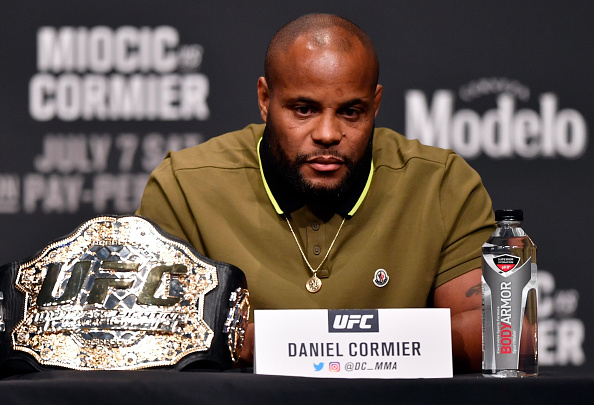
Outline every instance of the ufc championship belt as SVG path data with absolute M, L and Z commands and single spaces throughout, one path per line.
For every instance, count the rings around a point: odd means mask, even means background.
M 71 234 L 50 244 L 32 259 L 0 266 L 0 374 L 41 370 L 51 366 L 80 370 L 129 370 L 161 366 L 179 369 L 187 366 L 214 369 L 229 369 L 240 353 L 249 315 L 249 295 L 244 273 L 235 266 L 206 258 L 187 243 L 168 235 L 151 222 L 139 216 L 103 216 L 87 221 Z

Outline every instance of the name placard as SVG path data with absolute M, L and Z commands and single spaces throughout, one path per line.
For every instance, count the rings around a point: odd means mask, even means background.
M 450 309 L 423 308 L 418 309 L 312 310 L 258 310 L 254 311 L 255 333 L 255 353 L 254 372 L 260 374 L 332 378 L 444 378 L 453 376 L 452 362 Z

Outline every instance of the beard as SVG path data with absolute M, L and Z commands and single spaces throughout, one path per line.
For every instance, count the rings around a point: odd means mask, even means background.
M 275 130 L 269 115 L 263 137 L 269 148 L 273 166 L 282 180 L 286 181 L 295 191 L 301 195 L 306 202 L 325 203 L 332 204 L 337 202 L 350 191 L 353 186 L 368 177 L 372 156 L 372 145 L 374 125 L 370 132 L 369 141 L 363 156 L 356 161 L 340 153 L 333 147 L 328 148 L 307 154 L 298 154 L 294 159 L 290 159 L 286 152 L 282 147 L 279 141 L 279 135 Z M 341 159 L 347 168 L 346 173 L 338 183 L 332 186 L 316 185 L 302 174 L 301 168 L 308 160 L 322 155 L 326 156 L 330 155 Z

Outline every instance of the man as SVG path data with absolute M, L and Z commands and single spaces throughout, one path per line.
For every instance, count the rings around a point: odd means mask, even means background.
M 378 84 L 378 61 L 370 39 L 356 25 L 335 15 L 305 15 L 282 28 L 272 39 L 266 55 L 265 76 L 258 79 L 258 102 L 264 125 L 250 125 L 243 130 L 217 137 L 196 147 L 169 155 L 151 176 L 137 214 L 156 220 L 167 232 L 187 240 L 206 256 L 236 265 L 246 273 L 253 308 L 331 308 L 446 307 L 451 309 L 454 359 L 457 370 L 479 370 L 481 354 L 480 247 L 494 229 L 491 202 L 477 174 L 456 154 L 410 141 L 388 129 L 373 129 L 382 96 L 382 86 Z M 243 358 L 251 360 L 253 325 L 249 328 Z

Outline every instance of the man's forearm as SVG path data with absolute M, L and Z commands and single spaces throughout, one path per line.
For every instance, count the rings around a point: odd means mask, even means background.
M 454 368 L 454 373 L 480 372 L 481 368 L 482 349 L 481 322 L 481 309 L 474 309 L 456 314 L 451 318 L 452 328 L 452 344 Z

